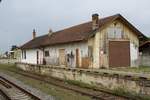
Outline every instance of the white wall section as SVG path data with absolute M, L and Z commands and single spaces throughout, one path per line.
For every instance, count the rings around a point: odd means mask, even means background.
M 137 66 L 138 54 L 139 54 L 138 51 L 138 46 L 134 45 L 136 44 L 130 43 L 130 57 L 131 63 L 131 67 L 136 67 Z

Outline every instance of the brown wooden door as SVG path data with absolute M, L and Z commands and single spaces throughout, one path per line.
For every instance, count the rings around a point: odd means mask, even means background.
M 37 64 L 39 64 L 39 52 L 37 50 Z
M 79 49 L 76 49 L 76 67 L 79 67 Z
M 65 49 L 59 49 L 59 64 L 61 65 L 65 65 Z
M 130 42 L 128 41 L 109 41 L 109 66 L 112 67 L 125 67 L 130 66 Z
M 90 62 L 90 58 L 89 57 L 85 57 L 83 58 L 82 59 L 82 68 L 89 68 Z

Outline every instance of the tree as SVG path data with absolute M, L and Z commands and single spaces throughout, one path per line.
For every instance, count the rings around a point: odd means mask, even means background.
M 7 58 L 9 55 L 8 51 L 7 51 L 3 54 L 5 54 Z
M 15 45 L 12 45 L 11 47 L 11 51 L 14 51 L 15 50 L 19 48 Z

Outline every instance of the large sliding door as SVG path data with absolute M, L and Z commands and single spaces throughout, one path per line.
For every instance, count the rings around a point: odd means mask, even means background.
M 112 67 L 125 67 L 130 66 L 130 42 L 128 41 L 109 41 L 109 66 Z

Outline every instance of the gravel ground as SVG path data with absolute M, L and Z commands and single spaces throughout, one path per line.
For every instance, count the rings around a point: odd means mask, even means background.
M 0 91 L 0 100 L 7 100 L 2 94 Z
M 20 81 L 16 80 L 16 79 L 1 72 L 0 71 L 0 76 L 2 76 L 12 82 L 21 87 L 27 91 L 28 91 L 38 97 L 42 99 L 40 100 L 55 100 L 55 98 L 53 96 L 45 94 L 42 92 L 34 88 L 27 85 L 26 85 Z M 0 98 L 0 100 L 1 100 L 1 99 Z

